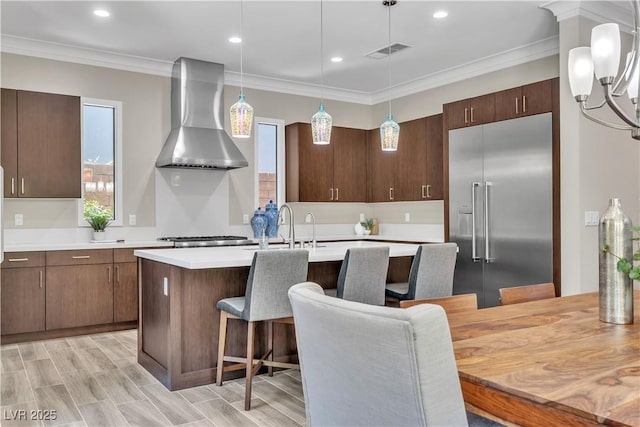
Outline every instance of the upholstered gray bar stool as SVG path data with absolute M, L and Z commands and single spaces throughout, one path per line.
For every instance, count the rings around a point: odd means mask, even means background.
M 457 254 L 457 245 L 453 243 L 443 243 L 441 244 L 424 244 L 419 246 L 411 266 L 408 282 L 398 283 L 390 283 L 386 285 L 386 295 L 401 300 L 410 300 L 451 296 L 453 291 L 453 279 Z
M 263 365 L 269 367 L 269 374 L 272 375 L 272 367 L 297 368 L 297 364 L 273 361 L 273 322 L 293 324 L 291 305 L 287 293 L 289 288 L 295 284 L 306 281 L 308 269 L 308 250 L 272 250 L 270 251 L 256 251 L 250 270 L 244 297 L 224 298 L 217 303 L 217 307 L 220 311 L 220 322 L 216 379 L 216 384 L 221 387 L 224 372 L 241 369 L 246 369 L 245 410 L 250 410 L 252 377 Z M 239 319 L 247 322 L 247 350 L 246 357 L 225 356 L 227 319 Z M 268 321 L 268 349 L 260 359 L 254 359 L 254 338 L 256 322 Z M 237 362 L 232 365 L 224 366 L 224 362 Z
M 385 305 L 385 287 L 389 261 L 389 246 L 380 247 L 349 248 L 341 265 L 336 289 L 326 289 L 324 294 L 347 300 L 375 305 Z

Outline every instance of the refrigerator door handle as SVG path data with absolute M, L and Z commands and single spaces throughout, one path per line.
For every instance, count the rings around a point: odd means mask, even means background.
M 481 182 L 472 182 L 471 189 L 471 209 L 472 207 L 471 216 L 471 239 L 472 237 L 471 250 L 472 252 L 471 257 L 473 262 L 477 262 L 481 261 L 481 258 L 477 256 L 477 240 L 475 227 L 476 221 L 476 197 L 475 199 L 476 188 L 481 186 Z
M 484 202 L 484 217 L 485 225 L 484 223 L 485 245 L 485 262 L 489 263 L 493 262 L 493 258 L 491 258 L 490 253 L 490 237 L 489 233 L 490 229 L 489 224 L 490 220 L 489 193 L 489 187 L 493 186 L 492 182 L 486 181 L 485 180 Z

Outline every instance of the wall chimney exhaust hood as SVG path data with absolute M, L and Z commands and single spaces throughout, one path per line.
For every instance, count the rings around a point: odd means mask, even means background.
M 223 95 L 224 81 L 224 65 L 182 57 L 175 61 L 172 70 L 171 93 L 171 116 L 172 128 L 156 162 L 156 167 L 187 168 L 232 169 L 249 166 L 247 161 L 228 134 L 224 130 L 224 99 Z

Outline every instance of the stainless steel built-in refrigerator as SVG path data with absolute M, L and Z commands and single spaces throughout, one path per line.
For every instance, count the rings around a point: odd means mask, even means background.
M 552 113 L 526 117 L 449 131 L 449 223 L 450 241 L 458 243 L 459 251 L 454 278 L 454 294 L 477 293 L 479 307 L 499 306 L 499 288 L 553 281 L 552 193 Z

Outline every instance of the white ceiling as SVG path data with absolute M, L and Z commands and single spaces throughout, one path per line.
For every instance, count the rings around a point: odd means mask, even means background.
M 539 7 L 541 1 L 422 1 L 400 0 L 391 9 L 391 41 L 407 44 L 412 47 L 391 56 L 391 91 L 387 90 L 388 61 L 365 58 L 368 53 L 388 45 L 388 9 L 378 0 L 345 1 L 325 0 L 323 4 L 324 77 L 325 97 L 367 103 L 379 102 L 387 97 L 409 93 L 472 75 L 555 54 L 558 50 L 558 22 L 550 11 Z M 1 6 L 2 51 L 26 54 L 168 75 L 172 61 L 181 56 L 225 64 L 227 83 L 237 82 L 240 69 L 240 47 L 227 41 L 228 37 L 240 34 L 240 1 L 10 1 L 2 0 Z M 244 12 L 244 86 L 279 90 L 313 96 L 319 95 L 320 73 L 320 1 L 247 1 L 243 2 Z M 97 18 L 91 11 L 101 7 L 112 13 L 109 18 Z M 437 21 L 431 16 L 437 10 L 447 10 L 449 17 Z M 336 54 L 345 60 L 337 65 L 328 60 Z

